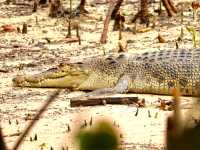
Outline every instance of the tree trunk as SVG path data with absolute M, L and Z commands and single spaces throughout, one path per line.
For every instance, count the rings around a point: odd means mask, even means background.
M 103 31 L 101 36 L 100 41 L 101 44 L 105 44 L 107 40 L 107 36 L 108 28 L 111 17 L 111 15 L 114 9 L 115 5 L 115 1 L 110 1 L 110 6 L 109 6 L 106 18 L 104 22 L 104 26 Z
M 148 19 L 149 14 L 148 9 L 148 0 L 141 0 L 141 14 L 140 19 L 141 23 L 144 23 L 145 24 L 149 22 L 149 17 Z
M 117 14 L 123 1 L 124 0 L 118 0 L 112 13 L 111 18 L 111 19 L 115 19 L 115 17 Z
M 80 5 L 85 6 L 86 0 L 81 0 Z
M 140 7 L 141 7 L 139 12 L 135 15 L 132 21 L 133 22 L 135 22 L 139 17 L 140 19 L 140 23 L 147 24 L 148 27 L 149 21 L 149 17 L 148 4 L 148 0 L 141 0 Z
M 162 0 L 162 2 L 166 10 L 169 17 L 175 16 L 174 15 L 174 11 L 173 11 L 171 6 L 172 4 L 170 6 L 169 1 L 170 0 Z
M 52 17 L 60 17 L 64 15 L 64 8 L 63 8 L 61 0 L 51 0 L 50 5 L 49 16 Z
M 81 14 L 82 13 L 88 13 L 88 12 L 85 8 L 86 0 L 81 0 L 79 5 L 77 9 L 79 9 L 79 13 Z
M 119 13 L 117 13 L 115 17 L 115 23 L 114 21 L 113 31 L 123 30 L 124 28 L 125 17 Z
M 176 13 L 178 12 L 176 6 L 175 8 L 174 4 L 172 0 L 168 0 L 168 2 L 173 12 Z

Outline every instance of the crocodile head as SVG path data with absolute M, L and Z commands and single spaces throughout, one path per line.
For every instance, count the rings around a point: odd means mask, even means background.
M 78 63 L 74 64 L 61 64 L 58 66 L 54 68 L 48 70 L 39 74 L 27 76 L 25 75 L 24 77 L 23 75 L 13 78 L 13 84 L 14 86 L 27 87 L 44 87 L 63 88 L 75 89 L 77 88 L 89 77 L 91 70 L 90 72 L 87 68 L 83 67 Z
M 123 65 L 126 63 L 127 59 L 126 57 L 119 56 L 110 56 L 110 55 L 107 57 L 103 56 L 86 58 L 81 58 L 73 60 L 70 60 L 70 63 L 64 64 L 62 64 L 55 68 L 53 68 L 39 74 L 28 76 L 17 76 L 17 77 L 13 79 L 14 86 L 29 87 L 42 87 L 61 88 L 65 88 L 77 90 L 93 90 L 101 88 L 109 87 L 113 87 L 118 81 L 118 80 L 123 73 L 123 71 L 127 68 Z

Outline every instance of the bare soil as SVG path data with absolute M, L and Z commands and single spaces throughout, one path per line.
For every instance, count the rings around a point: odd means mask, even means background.
M 112 32 L 113 24 L 111 20 L 109 30 L 107 43 L 103 45 L 99 43 L 101 34 L 103 29 L 103 22 L 109 5 L 106 3 L 93 5 L 95 1 L 89 0 L 87 2 L 86 8 L 89 12 L 88 16 L 83 16 L 77 17 L 72 21 L 80 23 L 81 46 L 77 43 L 65 43 L 68 22 L 66 18 L 52 18 L 48 17 L 49 8 L 39 8 L 36 13 L 32 13 L 32 6 L 24 5 L 6 5 L 0 0 L 0 26 L 9 24 L 15 27 L 22 28 L 23 23 L 27 23 L 28 27 L 28 34 L 17 33 L 17 30 L 13 32 L 4 32 L 2 27 L 0 34 L 0 74 L 0 122 L 8 147 L 11 148 L 18 137 L 14 133 L 21 133 L 42 105 L 52 93 L 56 89 L 44 88 L 21 88 L 12 86 L 12 78 L 17 75 L 38 73 L 70 59 L 95 55 L 100 55 L 118 52 L 118 31 Z M 43 149 L 51 149 L 49 148 L 60 149 L 63 147 L 67 147 L 71 150 L 77 149 L 74 139 L 75 131 L 83 124 L 85 119 L 89 123 L 91 116 L 94 122 L 99 119 L 107 119 L 116 124 L 124 137 L 121 139 L 122 147 L 127 150 L 164 149 L 165 137 L 165 125 L 166 117 L 172 112 L 161 110 L 155 107 L 156 103 L 159 98 L 169 100 L 171 96 L 162 96 L 143 94 L 133 94 L 146 100 L 146 107 L 140 108 L 137 116 L 135 116 L 137 108 L 133 105 L 112 105 L 71 108 L 69 104 L 69 98 L 80 94 L 83 92 L 69 92 L 64 89 L 56 100 L 41 117 L 35 127 L 27 137 L 20 148 L 22 150 L 32 150 L 41 149 L 41 144 Z M 168 18 L 165 11 L 159 16 L 153 12 L 153 8 L 158 8 L 159 4 L 157 1 L 149 7 L 150 12 L 156 16 L 155 27 L 144 33 L 133 33 L 134 24 L 129 22 L 138 9 L 139 2 L 135 0 L 125 0 L 121 8 L 121 12 L 125 15 L 126 20 L 125 25 L 125 31 L 122 33 L 124 41 L 128 43 L 127 48 L 128 52 L 133 53 L 139 53 L 144 51 L 148 51 L 164 49 L 175 49 L 176 45 L 176 41 L 180 35 L 181 27 L 183 27 L 184 36 L 182 41 L 178 42 L 180 48 L 193 48 L 191 34 L 186 30 L 185 26 L 190 25 L 195 27 L 198 32 L 199 26 L 199 18 L 198 13 L 195 20 L 192 16 L 190 1 L 174 1 L 178 8 L 180 8 L 179 2 L 183 2 L 184 16 L 183 23 L 181 24 L 180 10 L 176 17 Z M 157 37 L 159 32 L 165 39 L 167 43 L 159 43 Z M 187 97 L 182 97 L 184 101 L 191 102 L 193 98 Z M 69 1 L 63 1 L 64 7 L 69 8 Z M 137 24 L 137 30 L 145 28 L 145 26 Z M 78 1 L 73 1 L 73 8 L 77 7 Z M 20 1 L 16 3 L 21 3 L 32 4 L 29 1 Z M 71 131 L 67 133 L 67 127 L 69 123 Z M 36 133 L 37 135 L 37 140 L 30 141 L 30 138 L 34 139 Z M 76 35 L 74 28 L 71 34 Z M 149 110 L 151 115 L 147 115 Z M 158 113 L 157 117 L 154 116 Z

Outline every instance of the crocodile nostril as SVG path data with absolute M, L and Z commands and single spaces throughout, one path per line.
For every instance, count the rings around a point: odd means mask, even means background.
M 14 80 L 12 80 L 14 84 L 19 84 L 23 82 L 24 80 L 25 82 L 25 78 L 22 76 L 18 76 L 14 78 L 12 79 Z

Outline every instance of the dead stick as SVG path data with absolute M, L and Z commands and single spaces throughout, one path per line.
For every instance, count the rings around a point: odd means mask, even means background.
M 122 18 L 120 12 L 119 13 L 119 40 L 123 39 L 122 38 L 122 26 L 123 22 L 122 24 Z
M 107 35 L 109 23 L 111 18 L 111 15 L 114 9 L 115 5 L 115 1 L 111 0 L 110 3 L 110 7 L 109 5 L 108 12 L 106 18 L 104 22 L 104 26 L 100 41 L 101 44 L 105 44 L 107 39 Z
M 70 105 L 71 107 L 86 106 L 104 105 L 107 104 L 123 104 L 121 105 L 132 104 L 137 103 L 139 99 L 137 98 L 139 97 L 91 97 L 93 98 L 89 98 L 86 100 L 70 100 Z
M 72 0 L 70 0 L 70 14 L 68 24 L 68 33 L 67 37 L 71 37 L 71 26 L 72 12 Z
M 8 73 L 10 71 L 5 69 L 0 69 L 0 72 L 4 73 Z
M 79 32 L 79 24 L 77 24 L 76 29 L 76 37 L 78 38 L 79 44 L 80 46 L 81 44 L 81 40 Z
M 18 136 L 22 134 L 22 132 L 17 132 L 19 133 L 8 134 L 10 135 L 5 135 L 2 137 L 9 137 Z
M 61 41 L 58 41 L 58 43 L 61 42 L 68 43 L 79 42 L 79 38 L 75 37 L 71 38 L 62 39 Z

